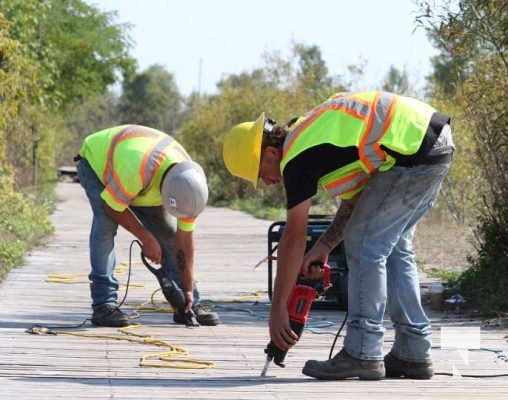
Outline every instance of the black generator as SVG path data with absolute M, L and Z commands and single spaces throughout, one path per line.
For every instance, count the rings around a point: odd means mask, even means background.
M 328 261 L 330 268 L 330 278 L 332 286 L 324 296 L 314 301 L 312 307 L 315 308 L 331 308 L 341 310 L 347 310 L 348 287 L 347 283 L 348 277 L 348 268 L 343 243 L 341 243 L 329 254 Z M 276 252 L 278 244 L 285 227 L 285 221 L 278 221 L 271 224 L 268 230 L 268 295 L 270 300 L 272 299 L 274 272 L 274 265 L 276 265 Z M 310 249 L 322 233 L 327 229 L 334 217 L 333 215 L 309 215 L 307 230 L 306 252 Z

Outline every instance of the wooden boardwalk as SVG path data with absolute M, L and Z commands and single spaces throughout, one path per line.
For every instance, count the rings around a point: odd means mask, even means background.
M 430 313 L 435 331 L 434 367 L 439 374 L 429 381 L 394 379 L 372 382 L 354 380 L 325 382 L 313 380 L 300 373 L 306 359 L 327 359 L 336 331 L 345 316 L 343 311 L 311 310 L 310 329 L 305 331 L 299 343 L 287 355 L 285 369 L 272 365 L 265 379 L 259 376 L 264 363 L 264 349 L 268 340 L 267 318 L 268 307 L 266 262 L 254 270 L 254 266 L 267 255 L 267 230 L 271 222 L 254 219 L 244 213 L 209 207 L 198 221 L 196 267 L 201 294 L 220 315 L 222 324 L 215 327 L 188 328 L 174 324 L 161 299 L 156 280 L 139 261 L 139 247 L 133 246 L 133 262 L 127 299 L 123 309 L 131 314 L 139 327 L 122 332 L 114 328 L 94 328 L 89 322 L 76 329 L 65 328 L 91 318 L 88 281 L 88 235 L 91 213 L 79 183 L 63 182 L 56 187 L 61 200 L 51 219 L 57 231 L 49 245 L 30 253 L 23 267 L 12 271 L 0 286 L 0 399 L 177 399 L 314 399 L 319 398 L 354 399 L 508 399 L 508 377 L 474 378 L 463 375 L 491 375 L 508 374 L 508 362 L 502 356 L 508 354 L 507 327 L 484 327 L 482 323 L 456 314 Z M 462 359 L 457 349 L 439 349 L 441 328 L 479 329 L 482 350 L 466 351 L 467 359 Z M 122 230 L 118 236 L 119 281 L 126 284 L 128 275 L 129 248 L 134 238 Z M 25 332 L 35 324 L 55 327 L 56 335 L 32 335 Z M 158 361 L 157 356 L 176 348 L 186 351 L 187 355 L 167 355 L 168 361 Z M 393 337 L 393 330 L 387 319 L 386 352 Z M 151 354 L 156 358 L 147 360 L 148 366 L 141 366 L 140 359 Z M 198 369 L 199 362 L 213 363 L 212 368 Z M 177 359 L 190 361 L 184 364 L 174 364 Z M 342 338 L 338 339 L 336 351 L 341 348 Z M 451 376 L 455 368 L 462 376 Z M 58 282 L 64 276 L 68 281 Z

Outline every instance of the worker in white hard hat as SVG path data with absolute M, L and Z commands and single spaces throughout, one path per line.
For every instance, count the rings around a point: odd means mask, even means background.
M 276 125 L 262 114 L 256 121 L 237 124 L 226 134 L 223 150 L 224 163 L 232 174 L 251 182 L 255 186 L 260 179 L 267 185 L 283 183 L 286 195 L 287 219 L 277 249 L 277 269 L 270 313 L 269 328 L 271 341 L 281 350 L 287 350 L 299 340 L 289 323 L 288 300 L 299 275 L 316 280 L 318 272 L 312 265 L 326 263 L 330 252 L 343 240 L 349 270 L 348 285 L 348 307 L 349 319 L 343 349 L 326 361 L 308 360 L 302 371 L 305 375 L 324 380 L 355 378 L 370 380 L 382 379 L 386 376 L 429 380 L 433 375 L 431 356 L 431 327 L 420 301 L 418 274 L 412 243 L 416 225 L 432 206 L 451 164 L 454 148 L 448 116 L 419 100 L 386 92 L 373 90 L 351 93 L 336 94 L 286 125 Z M 334 220 L 310 249 L 306 249 L 308 217 L 312 198 L 317 192 L 319 186 L 341 201 Z M 383 355 L 383 316 L 388 303 L 395 330 L 395 339 L 389 354 Z
M 86 137 L 76 159 L 79 182 L 85 190 L 93 212 L 93 219 L 90 235 L 90 255 L 91 271 L 89 275 L 93 314 L 91 320 L 94 325 L 119 327 L 129 325 L 129 316 L 119 309 L 117 302 L 119 284 L 114 275 L 116 263 L 114 245 L 114 240 L 119 225 L 134 235 L 141 244 L 143 257 L 160 266 L 164 274 L 178 284 L 184 294 L 186 303 L 185 312 L 194 311 L 198 323 L 202 325 L 216 325 L 220 322 L 217 313 L 206 311 L 200 303 L 199 292 L 194 281 L 194 242 L 193 233 L 198 215 L 203 211 L 208 199 L 208 188 L 205 174 L 200 165 L 193 161 L 185 150 L 174 138 L 158 130 L 138 125 L 122 125 L 96 132 Z M 175 310 L 172 318 L 175 323 L 187 323 L 184 314 Z

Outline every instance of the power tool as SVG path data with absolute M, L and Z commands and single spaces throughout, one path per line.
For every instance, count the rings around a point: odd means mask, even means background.
M 180 314 L 185 316 L 186 326 L 199 326 L 195 315 L 192 310 L 185 312 L 186 300 L 183 292 L 176 282 L 168 277 L 161 268 L 155 268 L 149 264 L 142 252 L 141 253 L 141 258 L 144 265 L 155 275 L 158 280 L 164 296 L 173 309 L 177 311 Z
M 318 281 L 299 278 L 296 284 L 292 289 L 288 305 L 289 320 L 291 328 L 297 335 L 300 338 L 304 330 L 312 303 L 314 299 L 324 294 L 327 289 L 331 287 L 330 278 L 330 269 L 329 265 L 318 263 L 310 265 L 319 265 L 323 272 L 323 279 Z M 264 377 L 272 360 L 274 360 L 275 364 L 281 367 L 286 367 L 283 363 L 287 352 L 280 349 L 270 340 L 264 352 L 267 355 L 265 365 L 260 376 Z

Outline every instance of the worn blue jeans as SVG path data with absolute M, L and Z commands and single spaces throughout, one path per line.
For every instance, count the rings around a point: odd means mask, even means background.
M 383 360 L 382 350 L 384 333 L 383 318 L 387 304 L 395 330 L 395 339 L 391 352 L 397 357 L 404 360 L 420 362 L 430 360 L 431 338 L 430 322 L 421 305 L 418 271 L 412 246 L 412 241 L 417 223 L 432 206 L 450 167 L 450 163 L 431 165 L 420 165 L 412 167 L 396 166 L 385 172 L 379 172 L 374 175 L 357 202 L 346 228 L 344 241 L 349 270 L 348 293 L 348 303 L 349 319 L 344 345 L 345 350 L 352 356 L 367 360 Z
M 104 189 L 104 186 L 86 160 L 82 158 L 77 165 L 78 178 L 89 200 L 93 213 L 93 217 L 89 240 L 89 244 L 91 271 L 89 275 L 92 303 L 93 308 L 108 303 L 115 304 L 117 301 L 119 284 L 114 275 L 116 260 L 114 245 L 114 240 L 118 230 L 118 224 L 106 213 L 104 201 L 100 195 Z M 129 207 L 146 228 L 156 237 L 162 248 L 162 261 L 161 266 L 168 276 L 180 285 L 180 278 L 178 270 L 173 254 L 173 238 L 175 231 L 174 225 L 169 215 L 162 206 L 157 207 Z M 199 304 L 199 292 L 194 284 L 194 305 Z

